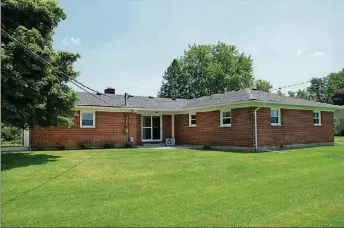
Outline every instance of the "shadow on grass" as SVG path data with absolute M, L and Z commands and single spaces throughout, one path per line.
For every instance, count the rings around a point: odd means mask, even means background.
M 12 153 L 6 152 L 8 153 L 2 153 L 1 156 L 1 170 L 7 170 L 15 168 L 26 167 L 33 165 L 39 165 L 46 164 L 46 163 L 55 161 L 61 156 L 56 156 L 44 154 L 40 154 L 20 153 Z

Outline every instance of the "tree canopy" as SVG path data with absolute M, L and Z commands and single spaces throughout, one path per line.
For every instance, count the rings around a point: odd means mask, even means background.
M 327 83 L 325 89 L 327 94 L 331 102 L 332 100 L 332 98 L 335 93 L 335 91 L 339 90 L 344 89 L 344 67 L 342 70 L 336 73 L 330 73 L 327 77 Z
M 288 91 L 288 95 L 291 97 L 292 97 L 308 100 L 312 100 L 312 98 L 306 89 L 300 89 L 295 92 L 291 91 Z
M 66 19 L 66 15 L 61 7 L 59 7 L 57 1 L 47 0 L 3 0 L 1 3 L 2 12 L 1 16 L 2 21 L 1 60 L 1 71 L 2 75 L 1 80 L 1 106 L 2 122 L 21 128 L 36 126 L 46 127 L 61 124 L 72 125 L 73 109 L 77 98 L 75 92 L 66 84 L 77 77 L 78 73 L 73 70 L 73 64 L 79 57 L 80 55 L 62 51 L 55 51 L 53 48 L 53 38 L 54 30 L 60 21 Z M 45 62 L 33 55 L 29 50 L 41 57 Z M 56 66 L 61 73 L 57 73 L 53 66 Z
M 256 80 L 254 84 L 254 89 L 259 90 L 257 91 L 270 92 L 273 87 L 271 83 L 269 81 L 265 80 L 258 79 L 260 80 Z
M 252 88 L 254 84 L 253 68 L 251 57 L 239 52 L 235 46 L 226 44 L 219 41 L 216 45 L 195 45 L 189 46 L 189 49 L 185 51 L 183 56 L 172 61 L 171 65 L 167 69 L 163 77 L 163 80 L 161 88 L 158 94 L 159 97 L 169 97 L 189 99 L 223 92 L 246 88 Z
M 309 100 L 314 100 L 319 102 L 326 103 L 329 101 L 329 97 L 327 91 L 326 92 L 327 77 L 323 77 L 325 78 L 312 78 L 311 81 L 311 85 L 306 89 L 308 90 L 304 92 L 307 93 L 308 91 L 308 96 L 307 96 Z
M 344 89 L 339 89 L 334 91 L 334 95 L 332 96 L 333 104 L 338 105 L 344 106 Z
M 335 103 L 334 99 L 337 101 L 341 100 L 342 89 L 344 89 L 344 69 L 336 73 L 331 73 L 325 77 L 319 78 L 312 78 L 310 82 L 312 84 L 304 90 L 299 90 L 296 92 L 289 91 L 289 96 L 291 96 L 309 100 L 313 100 L 318 102 L 327 103 Z

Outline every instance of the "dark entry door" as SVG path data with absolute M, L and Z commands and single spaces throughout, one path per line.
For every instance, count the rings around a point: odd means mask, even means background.
M 152 128 L 153 134 L 151 135 L 153 135 L 152 139 L 155 140 L 160 140 L 161 138 L 161 133 L 160 118 L 162 117 L 158 116 L 153 116 L 152 119 L 152 124 L 153 130 Z

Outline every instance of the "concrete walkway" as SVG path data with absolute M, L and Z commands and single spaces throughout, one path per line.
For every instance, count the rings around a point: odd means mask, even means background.
M 166 145 L 162 143 L 152 144 L 154 143 L 150 144 L 144 144 L 143 146 L 139 146 L 135 148 L 141 148 L 146 149 L 144 148 L 155 149 L 200 149 L 203 147 L 200 145 L 184 145 L 168 146 L 164 146 Z
M 26 147 L 1 147 L 1 152 L 17 152 L 28 151 L 28 148 Z

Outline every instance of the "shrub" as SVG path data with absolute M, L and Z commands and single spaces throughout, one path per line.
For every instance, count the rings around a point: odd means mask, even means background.
M 1 135 L 2 141 L 7 141 L 12 143 L 13 144 L 20 143 L 21 139 L 21 133 L 22 133 L 20 129 L 9 125 L 3 124 L 1 124 Z
M 82 143 L 81 146 L 82 149 L 89 149 L 90 148 L 90 144 L 88 143 Z
M 31 148 L 31 149 L 35 151 L 40 151 L 45 150 L 47 149 L 39 144 L 36 145 Z
M 133 142 L 126 142 L 125 147 L 128 148 L 133 148 Z
M 210 146 L 207 145 L 203 145 L 202 148 L 202 150 L 210 150 L 211 149 Z
M 344 136 L 344 130 L 342 130 L 341 135 L 342 136 Z
M 58 146 L 58 150 L 65 150 L 67 148 L 63 145 L 59 145 L 61 146 Z
M 343 134 L 340 130 L 340 121 L 336 118 L 334 118 L 334 135 L 337 136 L 343 135 Z
M 112 148 L 114 148 L 114 145 L 110 143 L 106 143 L 104 146 L 105 149 Z

